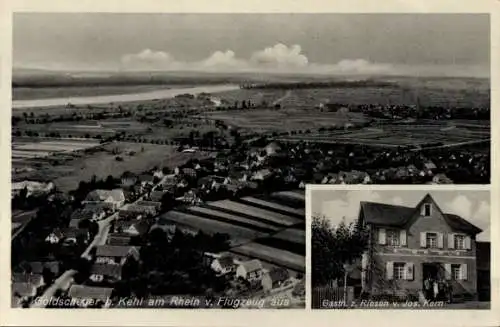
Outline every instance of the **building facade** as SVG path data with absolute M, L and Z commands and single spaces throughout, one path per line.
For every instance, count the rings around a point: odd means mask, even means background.
M 457 215 L 443 213 L 432 197 L 428 193 L 415 208 L 368 202 L 362 202 L 359 215 L 359 219 L 368 230 L 370 236 L 367 250 L 362 257 L 362 290 L 370 295 L 389 294 L 399 296 L 418 295 L 423 288 L 423 281 L 429 277 L 435 280 L 445 280 L 451 285 L 453 295 L 473 298 L 477 297 L 476 237 L 482 230 Z

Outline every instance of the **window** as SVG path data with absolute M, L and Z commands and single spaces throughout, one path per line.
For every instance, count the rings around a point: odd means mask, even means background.
M 458 250 L 463 250 L 466 248 L 465 243 L 465 236 L 463 235 L 454 235 L 454 248 Z
M 427 216 L 431 216 L 431 204 L 424 204 L 424 216 L 429 217 Z
M 451 267 L 451 273 L 452 279 L 457 280 L 461 280 L 461 268 L 459 264 L 452 264 Z
M 404 280 L 405 278 L 405 263 L 394 263 L 393 268 L 393 276 L 395 280 Z
M 437 237 L 437 233 L 426 233 L 426 243 L 428 248 L 437 248 L 438 246 Z
M 387 244 L 391 246 L 399 246 L 400 244 L 400 232 L 396 230 L 388 230 L 387 233 Z

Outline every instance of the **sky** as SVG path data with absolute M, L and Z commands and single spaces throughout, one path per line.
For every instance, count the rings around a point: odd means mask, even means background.
M 361 201 L 367 201 L 412 207 L 416 206 L 426 194 L 430 194 L 444 213 L 449 213 L 458 215 L 475 225 L 484 231 L 476 236 L 479 241 L 490 241 L 490 193 L 487 191 L 467 191 L 463 190 L 443 191 L 424 191 L 414 190 L 410 191 L 392 190 L 367 191 L 325 190 L 313 190 L 311 194 L 311 211 L 313 216 L 325 216 L 335 227 L 344 217 L 347 223 L 357 220 Z
M 483 14 L 144 14 L 90 13 L 15 13 L 13 29 L 13 59 L 14 67 L 72 70 L 188 70 L 237 72 L 242 71 L 265 71 L 315 73 L 362 73 L 464 75 L 489 75 L 490 49 L 489 15 Z

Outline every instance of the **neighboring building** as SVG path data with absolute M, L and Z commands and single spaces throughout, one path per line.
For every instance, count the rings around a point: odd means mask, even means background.
M 44 270 L 44 269 L 48 269 L 50 271 L 55 275 L 53 276 L 58 276 L 60 271 L 60 267 L 59 262 L 55 261 L 47 261 L 45 262 L 36 261 L 32 262 L 28 262 L 26 265 L 26 273 L 33 274 L 37 274 L 42 275 Z
M 361 283 L 364 291 L 370 294 L 383 294 L 404 295 L 409 293 L 416 295 L 423 289 L 423 282 L 426 277 L 447 279 L 451 283 L 454 295 L 472 297 L 477 296 L 476 263 L 476 235 L 482 231 L 458 215 L 443 213 L 432 197 L 428 194 L 420 201 L 416 207 L 408 207 L 368 202 L 361 202 L 359 217 L 359 221 L 369 229 L 370 235 L 368 250 L 363 254 Z
M 28 190 L 26 196 L 29 197 L 29 196 L 47 194 L 51 192 L 55 189 L 55 185 L 51 182 L 47 183 L 38 182 L 34 181 L 23 181 L 21 182 L 13 182 L 11 185 L 11 191 L 12 197 L 19 194 L 24 189 Z
M 132 258 L 139 262 L 140 256 L 139 252 L 136 247 L 132 246 L 122 246 L 106 245 L 96 246 L 96 259 L 95 263 L 115 264 L 122 265 L 129 259 Z
M 41 287 L 46 284 L 44 282 L 43 275 L 41 274 L 35 274 L 17 273 L 13 273 L 11 277 L 13 283 L 28 283 L 36 287 L 37 288 Z
M 476 251 L 477 273 L 477 279 L 478 299 L 481 301 L 491 301 L 491 286 L 490 282 L 491 272 L 491 242 L 479 242 L 479 240 L 476 244 Z
M 268 169 L 261 169 L 253 174 L 252 179 L 254 180 L 258 180 L 263 181 L 268 179 L 272 177 L 273 175 L 272 171 L 271 171 Z
M 22 283 L 12 283 L 12 294 L 18 303 L 20 302 L 29 301 L 34 297 L 35 297 L 37 293 L 37 289 L 34 284 L 21 282 Z
M 93 302 L 101 301 L 105 306 L 110 303 L 108 301 L 111 297 L 113 292 L 113 288 L 101 287 L 93 287 L 82 285 L 72 285 L 68 292 L 68 296 L 73 299 L 78 301 L 74 301 L 83 307 L 88 306 Z
M 116 210 L 125 204 L 125 197 L 124 193 L 122 189 L 115 189 L 113 190 L 95 190 L 90 192 L 83 203 L 86 204 L 102 203 L 112 210 Z
M 146 221 L 142 220 L 119 220 L 115 222 L 115 231 L 118 233 L 126 235 L 131 237 L 136 236 L 140 236 L 146 234 L 148 231 L 149 227 Z
M 152 191 L 149 197 L 151 201 L 156 202 L 161 202 L 163 198 L 163 196 L 167 193 L 164 191 Z
M 91 267 L 89 279 L 95 283 L 108 282 L 116 282 L 122 280 L 123 265 L 109 264 L 96 263 Z
M 437 174 L 433 176 L 432 181 L 433 184 L 453 184 L 453 181 L 444 174 Z
M 121 186 L 125 188 L 129 188 L 133 186 L 137 183 L 138 179 L 137 175 L 134 174 L 130 172 L 125 172 L 122 174 L 121 181 Z
M 61 230 L 57 229 L 53 231 L 45 238 L 45 242 L 52 244 L 57 244 L 61 242 L 64 238 L 64 235 Z
M 236 270 L 236 277 L 238 278 L 242 278 L 248 281 L 254 281 L 261 280 L 263 272 L 263 267 L 261 261 L 257 259 L 254 259 L 249 261 L 243 262 L 239 264 Z
M 124 234 L 117 233 L 113 233 L 108 236 L 106 243 L 107 245 L 111 245 L 126 246 L 130 245 L 131 240 L 131 236 Z
M 66 228 L 62 230 L 62 232 L 64 236 L 64 243 L 68 244 L 69 243 L 73 244 L 77 244 L 79 241 L 85 244 L 89 242 L 90 238 L 90 234 L 88 230 L 86 229 L 73 228 L 69 227 L 71 228 Z
M 148 201 L 142 200 L 144 201 L 138 201 L 136 204 L 136 205 L 146 207 L 151 207 L 158 211 L 160 210 L 162 205 L 160 201 Z
M 150 186 L 154 185 L 154 176 L 149 174 L 142 174 L 140 175 L 139 175 L 138 179 L 141 184 L 142 187 Z
M 153 205 L 140 205 L 136 203 L 137 204 L 127 204 L 119 210 L 121 211 L 119 212 L 125 211 L 136 214 L 136 215 L 145 216 L 149 215 L 152 216 L 156 215 L 158 211 L 156 205 L 152 204 Z
M 234 262 L 234 259 L 230 256 L 222 256 L 222 257 L 214 259 L 210 265 L 212 269 L 213 270 L 219 275 L 224 275 L 235 272 L 236 266 Z
M 287 280 L 289 280 L 290 276 L 289 271 L 283 268 L 275 268 L 263 275 L 262 280 L 262 286 L 265 292 L 266 291 L 270 291 L 273 289 L 282 287 Z
M 266 153 L 266 155 L 270 156 L 275 154 L 281 151 L 282 148 L 281 147 L 277 142 L 270 142 L 264 149 L 264 150 Z

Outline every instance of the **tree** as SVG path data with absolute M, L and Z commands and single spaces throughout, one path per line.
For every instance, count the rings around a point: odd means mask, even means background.
M 312 261 L 312 282 L 313 286 L 322 286 L 334 280 L 343 278 L 345 272 L 343 265 L 355 263 L 360 258 L 368 243 L 368 233 L 357 220 L 355 223 L 346 224 L 344 220 L 337 226 L 333 227 L 329 221 L 324 217 L 313 217 L 311 229 L 312 237 L 311 250 L 313 254 Z

